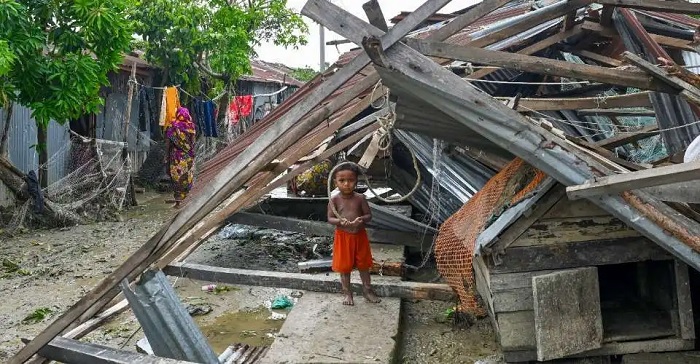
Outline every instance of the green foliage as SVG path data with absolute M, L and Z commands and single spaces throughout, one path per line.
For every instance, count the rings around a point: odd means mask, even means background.
M 136 25 L 136 33 L 143 39 L 147 61 L 161 67 L 166 73 L 167 83 L 184 85 L 191 93 L 200 92 L 200 81 L 203 76 L 229 82 L 250 71 L 249 58 L 254 55 L 253 47 L 265 41 L 271 41 L 278 45 L 296 47 L 306 43 L 305 35 L 308 30 L 300 15 L 286 8 L 286 0 L 255 0 L 235 1 L 213 0 L 206 2 L 195 0 L 144 0 L 134 11 L 132 15 Z
M 5 273 L 1 277 L 5 277 L 10 276 L 15 273 L 22 276 L 26 276 L 31 275 L 31 272 L 25 269 L 22 269 L 20 265 L 8 259 L 4 259 L 2 262 L 2 266 Z
M 51 314 L 54 312 L 49 308 L 43 307 L 45 308 L 41 308 L 37 309 L 25 317 L 22 321 L 23 323 L 28 324 L 33 323 L 37 323 L 42 321 Z
M 132 30 L 125 14 L 131 0 L 74 0 L 70 1 L 28 0 L 0 0 L 0 94 L 4 100 L 14 100 L 32 109 L 38 124 L 45 125 L 52 119 L 62 123 L 88 112 L 94 112 L 102 102 L 98 94 L 100 86 L 108 84 L 107 73 L 118 65 L 130 42 Z
M 314 78 L 318 73 L 319 72 L 315 70 L 310 67 L 306 66 L 308 67 L 294 69 L 292 73 L 291 74 L 292 77 L 298 80 L 303 82 L 307 82 Z

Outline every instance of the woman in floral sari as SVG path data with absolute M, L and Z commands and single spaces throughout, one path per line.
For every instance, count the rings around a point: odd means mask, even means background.
M 167 127 L 166 131 L 168 154 L 169 173 L 172 181 L 176 208 L 180 207 L 180 203 L 185 199 L 192 186 L 194 172 L 195 148 L 195 126 L 188 110 L 183 107 L 179 107 L 176 112 L 175 120 Z

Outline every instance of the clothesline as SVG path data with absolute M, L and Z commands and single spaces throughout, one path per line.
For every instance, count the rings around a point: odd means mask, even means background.
M 161 87 L 153 86 L 149 86 L 142 84 L 137 81 L 133 80 L 129 80 L 129 82 L 134 84 L 140 87 L 153 89 L 160 90 L 164 90 L 168 88 L 173 87 L 177 88 L 179 91 L 184 93 L 194 99 L 199 97 L 194 96 L 183 89 L 180 84 L 173 86 Z M 271 93 L 263 94 L 258 94 L 250 95 L 254 98 L 265 97 L 270 97 L 275 96 L 283 92 L 288 89 L 288 86 L 285 86 L 280 89 Z M 228 93 L 225 89 L 222 93 L 211 99 L 206 96 L 202 97 L 212 101 L 216 101 Z

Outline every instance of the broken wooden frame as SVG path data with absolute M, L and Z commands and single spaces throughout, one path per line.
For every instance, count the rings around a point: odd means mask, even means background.
M 660 167 L 633 172 L 599 177 L 593 180 L 589 180 L 582 184 L 567 187 L 567 194 L 570 200 L 574 200 L 582 198 L 590 198 L 596 196 L 614 194 L 624 191 L 641 189 L 647 187 L 651 187 L 683 182 L 687 182 L 700 180 L 700 161 L 685 163 L 676 165 Z
M 175 263 L 165 267 L 163 271 L 167 274 L 173 276 L 185 277 L 198 280 L 231 284 L 285 288 L 318 292 L 335 293 L 340 293 L 341 289 L 337 277 L 324 274 L 317 274 L 291 273 L 249 270 L 216 267 L 204 265 L 184 263 Z M 375 277 L 372 282 L 373 288 L 379 296 L 412 299 L 418 299 L 450 301 L 455 298 L 454 293 L 448 285 L 442 284 L 401 281 L 394 279 L 382 279 L 382 277 Z M 350 283 L 354 293 L 362 293 L 362 287 L 361 282 L 354 280 Z
M 434 106 L 439 107 L 447 114 L 503 148 L 512 152 L 565 185 L 577 184 L 600 174 L 611 174 L 610 170 L 579 149 L 573 148 L 559 137 L 531 123 L 509 108 L 469 87 L 459 77 L 402 43 L 397 44 L 385 51 L 374 38 L 384 33 L 331 4 L 317 0 L 315 11 L 306 15 L 357 44 L 361 44 L 372 59 L 385 84 L 395 92 L 406 89 Z M 593 201 L 690 265 L 700 269 L 700 254 L 693 250 L 696 235 L 700 234 L 700 226 L 686 217 L 671 213 L 669 207 L 639 191 L 642 202 L 612 197 L 597 199 Z M 634 213 L 631 208 L 640 208 L 645 202 L 645 209 Z

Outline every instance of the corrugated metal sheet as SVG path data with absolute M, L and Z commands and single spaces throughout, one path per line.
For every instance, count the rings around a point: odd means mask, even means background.
M 33 147 L 37 142 L 37 128 L 35 120 L 31 116 L 31 109 L 15 104 L 13 108 L 8 140 L 8 147 L 9 159 L 17 168 L 26 173 L 31 170 L 38 171 L 38 154 Z M 66 161 L 70 154 L 70 133 L 68 124 L 61 125 L 51 120 L 47 132 L 47 143 L 49 159 L 49 183 L 53 183 L 64 176 L 66 172 Z M 0 130 L 4 129 L 5 111 L 0 108 Z
M 236 344 L 226 349 L 226 351 L 219 356 L 219 361 L 224 364 L 253 364 L 258 363 L 267 353 L 270 347 L 258 347 L 245 344 Z
M 219 364 L 218 358 L 189 314 L 182 304 L 167 278 L 161 271 L 148 270 L 141 276 L 141 280 L 131 289 L 126 280 L 122 281 L 121 288 L 141 326 L 155 355 L 163 357 L 208 364 Z
M 465 203 L 493 176 L 495 172 L 470 158 L 460 154 L 451 154 L 440 151 L 437 155 L 439 166 L 434 166 L 434 140 L 423 135 L 397 129 L 395 133 L 396 138 L 415 153 L 420 165 L 423 180 L 420 188 L 409 201 L 424 213 L 431 213 L 431 209 L 435 207 L 430 204 L 431 192 L 436 176 L 439 187 L 433 194 L 440 194 L 433 199 L 440 201 L 440 210 L 435 212 L 437 220 L 441 222 L 458 210 Z M 412 175 L 413 169 L 397 156 L 396 161 L 404 172 L 396 174 L 392 173 L 390 185 L 402 194 L 408 193 L 415 181 L 416 176 Z M 405 172 L 410 169 L 411 173 Z

